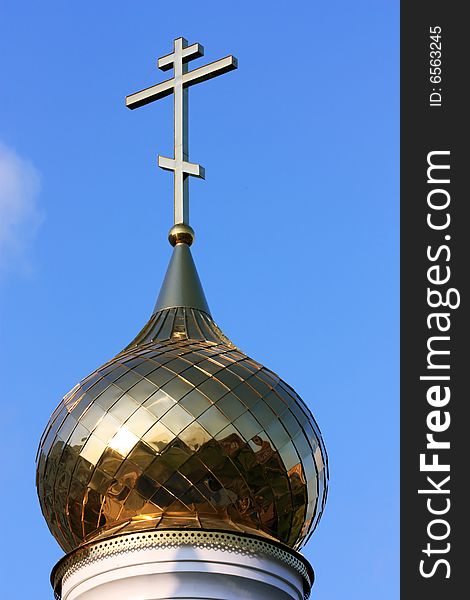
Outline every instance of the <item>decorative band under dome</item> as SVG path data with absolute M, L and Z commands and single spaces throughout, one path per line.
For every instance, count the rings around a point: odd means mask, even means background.
M 304 590 L 304 598 L 308 599 L 314 580 L 314 573 L 310 564 L 301 554 L 278 542 L 264 539 L 250 535 L 238 535 L 221 531 L 187 530 L 164 530 L 148 532 L 130 533 L 116 536 L 82 546 L 62 558 L 55 566 L 51 574 L 51 581 L 56 600 L 61 600 L 63 585 L 69 577 L 81 569 L 105 559 L 131 552 L 150 550 L 162 550 L 187 546 L 197 549 L 209 549 L 252 557 L 267 557 L 278 561 L 297 572 L 302 578 Z

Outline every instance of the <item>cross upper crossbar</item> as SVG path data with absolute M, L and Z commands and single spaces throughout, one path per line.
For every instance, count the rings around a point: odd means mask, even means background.
M 238 65 L 237 60 L 234 56 L 230 55 L 223 58 L 184 74 L 181 79 L 183 86 L 188 87 L 209 80 L 232 70 L 236 69 Z M 126 106 L 132 110 L 150 103 L 165 97 L 173 93 L 175 82 L 174 77 L 159 84 L 150 87 L 130 95 L 126 97 Z
M 173 52 L 158 59 L 158 67 L 164 71 L 174 68 L 174 77 L 163 82 L 137 92 L 126 97 L 126 106 L 131 109 L 140 107 L 174 93 L 174 158 L 158 156 L 158 165 L 163 169 L 173 171 L 174 175 L 174 224 L 184 223 L 189 226 L 189 193 L 188 176 L 204 178 L 205 172 L 202 166 L 189 162 L 188 137 L 188 87 L 206 81 L 237 68 L 237 59 L 231 55 L 193 70 L 188 70 L 188 62 L 204 55 L 204 49 L 202 45 L 196 43 L 189 46 L 186 40 L 181 37 L 174 40 L 174 48 Z

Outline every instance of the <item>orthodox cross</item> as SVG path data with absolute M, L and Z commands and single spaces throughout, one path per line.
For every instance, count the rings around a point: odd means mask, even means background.
M 237 59 L 231 55 L 191 71 L 188 70 L 188 62 L 204 55 L 204 49 L 200 44 L 196 43 L 189 46 L 184 38 L 180 37 L 174 40 L 174 48 L 173 52 L 158 59 L 158 67 L 164 71 L 174 68 L 174 77 L 163 82 L 130 95 L 126 97 L 126 107 L 134 109 L 165 97 L 174 93 L 174 158 L 169 158 L 158 155 L 158 165 L 163 169 L 174 172 L 174 224 L 184 224 L 189 226 L 189 175 L 205 179 L 204 168 L 200 165 L 189 162 L 188 135 L 188 87 L 200 83 L 237 68 Z

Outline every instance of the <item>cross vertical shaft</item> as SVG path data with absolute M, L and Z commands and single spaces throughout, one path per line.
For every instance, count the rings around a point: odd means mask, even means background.
M 184 223 L 189 226 L 189 185 L 188 174 L 184 172 L 183 163 L 189 159 L 188 126 L 188 89 L 183 87 L 183 76 L 188 70 L 188 64 L 183 62 L 183 47 L 187 47 L 187 44 L 183 38 L 177 38 L 174 42 L 174 77 L 175 81 L 174 90 L 174 159 L 178 168 L 174 168 L 174 224 Z

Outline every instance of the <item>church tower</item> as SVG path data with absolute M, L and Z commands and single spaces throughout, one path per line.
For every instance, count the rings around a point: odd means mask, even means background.
M 189 162 L 187 94 L 190 86 L 237 68 L 237 60 L 231 56 L 189 71 L 188 62 L 203 55 L 202 45 L 177 38 L 172 53 L 157 60 L 160 70 L 174 69 L 173 78 L 126 97 L 126 104 L 131 110 L 173 93 L 174 99 L 174 158 L 159 157 L 158 165 L 174 174 L 174 224 L 168 235 L 173 252 L 152 316 L 137 335 L 122 351 L 75 386 L 55 409 L 40 441 L 37 459 L 37 487 L 41 508 L 51 532 L 66 554 L 53 569 L 51 578 L 56 600 L 157 600 L 169 599 L 242 600 L 300 600 L 309 596 L 314 572 L 299 550 L 318 524 L 324 507 L 327 490 L 327 456 L 319 429 L 308 407 L 285 381 L 235 346 L 214 322 L 191 254 L 194 232 L 189 224 L 189 176 L 205 177 L 202 166 Z

